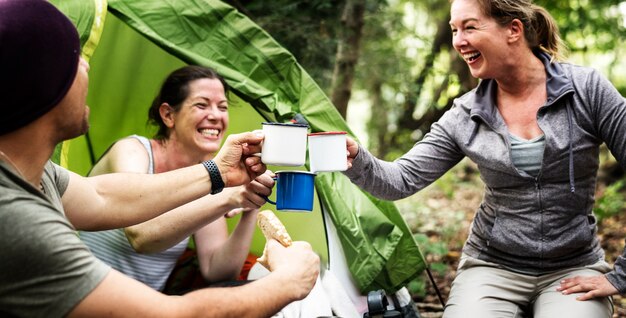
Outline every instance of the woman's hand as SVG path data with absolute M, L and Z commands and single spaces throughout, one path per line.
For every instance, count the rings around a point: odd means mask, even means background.
M 347 136 L 346 138 L 347 154 L 348 165 L 348 169 L 352 167 L 352 163 L 355 157 L 358 155 L 359 147 L 358 143 L 353 139 L 351 137 Z
M 240 212 L 259 208 L 266 203 L 266 198 L 270 195 L 275 184 L 274 178 L 274 173 L 267 169 L 265 172 L 257 177 L 251 182 L 238 188 L 236 192 L 238 192 L 231 197 L 235 201 L 234 206 L 241 208 Z M 230 217 L 239 214 L 232 211 L 225 216 Z
M 589 276 L 587 277 L 579 276 L 563 279 L 560 285 L 557 289 L 557 291 L 561 291 L 564 295 L 575 293 L 585 293 L 582 295 L 577 297 L 576 299 L 581 301 L 618 294 L 618 290 L 609 282 L 605 276 L 601 275 L 597 276 Z

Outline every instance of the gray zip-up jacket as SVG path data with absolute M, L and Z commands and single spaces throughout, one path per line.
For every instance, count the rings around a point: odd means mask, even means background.
M 473 90 L 455 100 L 453 106 L 431 127 L 431 131 L 407 153 L 393 162 L 380 161 L 361 146 L 351 169 L 344 172 L 353 182 L 373 195 L 383 199 L 394 200 L 410 196 L 435 181 L 466 156 L 476 163 L 485 184 L 484 197 L 472 223 L 463 251 L 473 257 L 495 263 L 526 273 L 541 274 L 565 268 L 592 264 L 605 258 L 597 237 L 596 220 L 592 212 L 599 159 L 599 147 L 604 142 L 622 166 L 626 166 L 626 101 L 608 81 L 593 69 L 562 63 L 550 63 L 548 55 L 539 52 L 538 57 L 543 61 L 547 75 L 547 102 L 537 113 L 538 123 L 545 135 L 545 148 L 540 174 L 534 177 L 516 168 L 512 162 L 510 145 L 507 128 L 496 107 L 495 99 L 497 87 L 495 80 L 485 79 Z M 616 261 L 614 270 L 605 276 L 622 294 L 626 292 L 626 253 Z

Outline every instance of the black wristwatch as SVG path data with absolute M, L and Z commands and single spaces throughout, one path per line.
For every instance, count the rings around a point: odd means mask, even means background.
M 202 162 L 203 166 L 205 167 L 209 174 L 212 186 L 211 194 L 215 194 L 220 193 L 223 189 L 225 185 L 221 176 L 221 174 L 217 166 L 213 160 L 207 160 Z

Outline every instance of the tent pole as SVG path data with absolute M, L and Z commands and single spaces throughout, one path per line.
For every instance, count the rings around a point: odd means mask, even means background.
M 85 135 L 85 138 L 86 140 L 89 153 L 90 160 L 92 167 L 95 163 L 95 157 L 93 149 L 93 145 L 92 145 L 89 133 L 88 131 Z

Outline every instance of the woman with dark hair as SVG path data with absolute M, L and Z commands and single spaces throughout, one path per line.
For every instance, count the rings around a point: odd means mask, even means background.
M 563 48 L 556 23 L 547 11 L 528 0 L 451 0 L 452 45 L 467 64 L 473 76 L 482 79 L 476 88 L 454 101 L 453 106 L 409 152 L 393 162 L 385 162 L 374 157 L 352 139 L 348 140 L 349 160 L 353 166 L 345 173 L 356 184 L 378 197 L 391 200 L 407 197 L 429 185 L 466 157 L 476 163 L 485 186 L 484 198 L 474 217 L 444 313 L 445 318 L 465 317 L 611 317 L 613 311 L 610 295 L 626 292 L 626 254 L 617 259 L 614 270 L 607 263 L 596 232 L 596 220 L 592 212 L 599 160 L 599 147 L 604 142 L 622 165 L 626 164 L 626 101 L 614 87 L 595 70 L 561 62 Z
M 146 222 L 122 229 L 99 232 L 81 232 L 80 237 L 97 257 L 114 268 L 158 290 L 163 290 L 167 279 L 179 258 L 187 247 L 190 235 L 193 235 L 202 276 L 209 282 L 232 280 L 237 278 L 247 256 L 259 207 L 265 203 L 264 197 L 270 194 L 275 181 L 265 173 L 248 185 L 225 189 L 220 193 L 204 197 Z M 93 168 L 89 175 L 97 175 L 114 172 L 159 173 L 198 163 L 212 158 L 218 151 L 227 129 L 229 121 L 227 93 L 228 87 L 224 79 L 212 69 L 200 66 L 185 66 L 171 73 L 167 78 L 149 110 L 149 122 L 157 126 L 158 130 L 153 139 L 135 135 L 116 141 Z M 224 215 L 232 215 L 244 211 L 233 233 L 229 237 Z M 173 196 L 177 189 L 172 189 Z
M 48 0 L 0 0 L 0 97 L 0 191 L 0 249 L 3 254 L 0 264 L 0 317 L 269 317 L 288 304 L 304 298 L 312 290 L 319 272 L 319 259 L 307 242 L 295 241 L 288 248 L 271 239 L 265 245 L 271 274 L 242 286 L 199 289 L 181 296 L 167 296 L 111 268 L 95 257 L 78 237 L 76 230 L 97 231 L 131 226 L 151 219 L 194 200 L 210 204 L 212 200 L 198 199 L 229 188 L 249 184 L 258 178 L 256 183 L 244 189 L 268 194 L 263 173 L 267 168 L 254 154 L 261 150 L 262 132 L 249 132 L 229 135 L 213 159 L 163 173 L 152 174 L 138 173 L 111 173 L 85 178 L 52 162 L 50 158 L 59 143 L 86 133 L 90 108 L 86 105 L 89 65 L 80 55 L 80 37 L 73 23 Z M 176 115 L 171 117 L 177 122 L 186 117 L 185 112 L 195 115 L 199 107 L 186 105 L 206 82 L 202 79 L 190 83 L 189 97 Z M 126 156 L 138 158 L 146 153 L 139 143 Z M 210 115 L 207 110 L 206 119 L 213 126 L 222 125 L 215 118 L 217 111 Z M 184 226 L 185 218 L 175 218 L 170 227 Z M 213 109 L 216 95 L 208 95 L 207 109 Z M 208 215 L 222 216 L 219 211 L 197 209 Z M 185 217 L 194 218 L 195 209 L 187 209 Z M 243 207 L 259 206 L 248 202 Z

